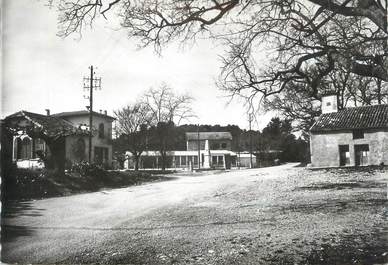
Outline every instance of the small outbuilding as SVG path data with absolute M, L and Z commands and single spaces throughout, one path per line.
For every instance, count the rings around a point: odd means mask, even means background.
M 346 108 L 338 111 L 337 99 L 337 95 L 329 95 L 322 98 L 322 113 L 310 129 L 310 141 L 311 161 L 312 167 L 329 167 L 352 166 L 379 165 L 383 164 L 388 165 L 388 104 Z

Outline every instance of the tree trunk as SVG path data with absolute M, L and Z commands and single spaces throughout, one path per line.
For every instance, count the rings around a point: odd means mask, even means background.
M 161 163 L 162 161 L 161 165 L 162 171 L 165 171 L 166 167 L 166 155 L 165 151 L 162 151 L 161 154 Z
M 48 167 L 51 168 L 60 173 L 63 173 L 65 168 L 65 142 L 64 138 L 63 138 L 51 141 L 46 141 L 46 142 L 50 150 L 51 155 L 50 159 L 52 163 L 49 163 Z
M 140 155 L 134 155 L 135 162 L 134 166 L 134 170 L 137 171 L 139 170 L 139 161 Z

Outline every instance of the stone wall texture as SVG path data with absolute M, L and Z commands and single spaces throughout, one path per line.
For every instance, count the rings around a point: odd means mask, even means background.
M 313 167 L 336 167 L 340 166 L 339 145 L 349 145 L 350 161 L 350 166 L 355 166 L 355 155 L 354 146 L 357 145 L 365 144 L 369 145 L 368 165 L 379 165 L 383 163 L 388 166 L 388 130 L 364 130 L 364 139 L 353 139 L 352 131 L 340 131 L 332 132 L 310 133 L 310 139 L 311 161 Z

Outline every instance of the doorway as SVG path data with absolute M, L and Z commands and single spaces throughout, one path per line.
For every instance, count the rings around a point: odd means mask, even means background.
M 361 145 L 356 145 L 354 146 L 355 152 L 355 165 L 358 166 L 364 166 L 369 164 L 369 145 L 365 144 Z
M 350 165 L 350 160 L 349 145 L 339 145 L 339 150 L 340 166 L 345 166 Z

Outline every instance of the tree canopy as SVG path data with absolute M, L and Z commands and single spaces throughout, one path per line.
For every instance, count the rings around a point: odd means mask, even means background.
M 237 81 L 241 78 L 239 83 L 261 91 L 260 84 L 270 84 L 279 85 L 276 90 L 263 90 L 266 94 L 275 92 L 291 81 L 308 78 L 313 87 L 321 78 L 331 71 L 335 63 L 352 63 L 352 72 L 364 76 L 372 76 L 388 81 L 385 60 L 387 54 L 382 44 L 386 43 L 387 33 L 387 18 L 386 1 L 382 0 L 261 0 L 257 1 L 241 0 L 202 0 L 198 1 L 186 0 L 179 1 L 171 0 L 113 0 L 109 1 L 97 0 L 51 0 L 51 4 L 58 3 L 59 14 L 60 36 L 67 36 L 75 32 L 81 32 L 84 26 L 92 23 L 100 16 L 107 18 L 108 13 L 116 12 L 123 27 L 128 29 L 128 35 L 139 39 L 143 46 L 153 44 L 157 49 L 174 40 L 186 41 L 195 39 L 199 34 L 207 34 L 207 36 L 224 40 L 230 47 L 230 57 L 225 59 L 229 65 L 241 66 L 226 75 Z M 252 48 L 264 41 L 268 42 L 273 48 L 274 65 L 256 75 L 252 66 Z M 305 68 L 312 68 L 316 69 L 316 76 L 306 76 Z M 365 46 L 372 49 L 364 50 Z
M 166 45 L 175 41 L 190 43 L 200 37 L 210 38 L 219 42 L 225 47 L 222 57 L 222 68 L 217 85 L 231 95 L 239 95 L 245 97 L 250 101 L 255 98 L 270 98 L 275 95 L 298 93 L 303 87 L 303 95 L 310 99 L 320 100 L 323 94 L 337 90 L 336 77 L 348 75 L 347 80 L 354 80 L 360 77 L 364 83 L 373 78 L 382 89 L 388 80 L 387 17 L 387 0 L 381 0 L 200 0 L 196 1 L 190 0 L 112 0 L 108 1 L 98 0 L 50 0 L 58 5 L 59 13 L 60 36 L 65 36 L 82 31 L 84 26 L 91 24 L 99 17 L 109 18 L 115 15 L 120 19 L 121 26 L 128 30 L 128 37 L 137 39 L 140 46 L 153 45 L 158 52 Z M 381 99 L 381 93 L 376 97 Z

